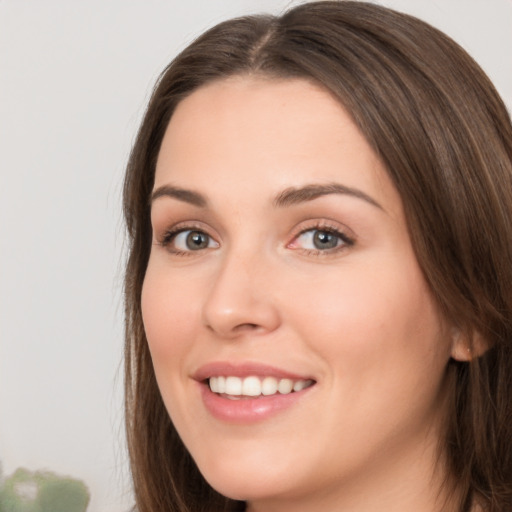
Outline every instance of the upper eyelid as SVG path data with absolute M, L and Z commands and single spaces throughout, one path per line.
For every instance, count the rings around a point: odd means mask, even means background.
M 323 227 L 319 227 L 307 228 L 301 231 L 294 236 L 292 240 L 288 245 L 294 242 L 300 237 L 305 234 L 311 231 L 325 232 L 336 236 L 342 241 L 344 245 L 351 245 L 355 244 L 356 240 L 351 236 L 347 235 L 344 231 L 336 228 L 330 228 L 325 226 Z
M 320 218 L 304 221 L 299 223 L 293 232 L 293 236 L 296 237 L 305 232 L 312 230 L 322 230 L 335 232 L 354 240 L 357 238 L 355 232 L 351 229 L 347 225 L 335 220 L 327 218 Z
M 165 224 L 160 228 L 158 225 L 153 227 L 153 232 L 155 233 L 159 232 L 164 234 L 172 232 L 177 233 L 183 231 L 192 230 L 203 231 L 211 236 L 215 236 L 210 234 L 213 228 L 209 228 L 204 222 L 196 220 L 191 220 L 189 221 L 182 221 L 171 223 Z
M 355 242 L 357 238 L 354 232 L 346 225 L 336 220 L 328 218 L 314 218 L 298 222 L 291 230 L 286 246 L 303 233 L 313 230 L 324 230 L 339 234 L 343 237 Z M 181 232 L 191 230 L 195 230 L 203 232 L 218 243 L 220 243 L 222 238 L 218 230 L 203 221 L 195 219 L 193 220 L 186 220 L 168 224 L 165 228 L 158 228 L 156 225 L 153 230 L 155 237 L 160 243 L 167 235 L 171 234 L 175 236 Z
M 172 254 L 179 255 L 194 255 L 194 253 L 200 253 L 208 249 L 212 249 L 212 247 L 206 247 L 195 250 L 189 249 L 181 249 L 174 245 L 177 237 L 184 233 L 197 231 L 205 234 L 209 239 L 209 240 L 214 242 L 216 249 L 220 245 L 218 241 L 204 229 L 191 226 L 186 226 L 182 227 L 176 226 L 177 227 L 172 227 L 164 231 L 162 235 L 157 240 L 157 244 L 161 246 Z
M 154 237 L 159 245 L 167 245 L 173 241 L 180 233 L 188 231 L 199 231 L 204 233 L 217 243 L 219 243 L 216 235 L 211 233 L 211 230 L 207 229 L 203 223 L 199 221 L 182 221 L 168 226 L 162 229 L 153 229 Z
M 327 225 L 317 225 L 319 226 L 314 226 L 301 229 L 296 235 L 297 236 L 298 236 L 309 231 L 323 231 L 342 234 L 344 233 L 343 230 L 333 226 Z

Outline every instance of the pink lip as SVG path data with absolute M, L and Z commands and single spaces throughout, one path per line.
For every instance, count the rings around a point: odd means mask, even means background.
M 293 380 L 306 379 L 310 378 L 270 366 L 257 363 L 250 363 L 236 364 L 224 362 L 215 362 L 202 366 L 192 377 L 197 381 L 204 406 L 213 417 L 224 422 L 243 425 L 262 421 L 288 409 L 302 400 L 315 385 L 300 391 L 287 394 L 279 394 L 234 400 L 225 397 L 212 392 L 206 380 L 211 376 L 232 376 L 245 377 L 253 375 L 263 377 L 269 376 L 279 379 L 288 378 Z
M 301 375 L 271 366 L 254 362 L 235 363 L 225 362 L 213 362 L 200 367 L 194 374 L 193 378 L 198 381 L 203 381 L 212 376 L 235 376 L 243 378 L 248 376 L 273 377 L 278 379 L 282 379 L 286 378 L 294 380 L 307 379 L 313 379 L 309 376 Z

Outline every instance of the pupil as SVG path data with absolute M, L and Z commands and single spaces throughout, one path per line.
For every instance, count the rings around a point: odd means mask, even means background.
M 203 233 L 196 231 L 191 231 L 187 237 L 186 244 L 189 249 L 194 250 L 205 248 L 208 246 L 208 236 Z
M 336 247 L 338 241 L 336 236 L 328 232 L 324 231 L 317 231 L 314 235 L 314 244 L 316 248 L 321 249 L 327 249 Z

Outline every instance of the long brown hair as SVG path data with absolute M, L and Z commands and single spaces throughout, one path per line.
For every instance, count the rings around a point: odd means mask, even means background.
M 412 243 L 424 275 L 444 313 L 464 335 L 489 349 L 468 363 L 451 361 L 448 371 L 452 373 L 451 410 L 442 447 L 461 498 L 459 509 L 466 512 L 477 500 L 487 511 L 512 511 L 512 130 L 508 113 L 491 83 L 475 62 L 451 39 L 418 19 L 372 4 L 348 1 L 322 1 L 298 6 L 279 17 L 251 16 L 223 22 L 199 37 L 166 68 L 155 89 L 130 157 L 124 187 L 124 210 L 130 247 L 125 283 L 126 316 L 125 381 L 126 430 L 137 506 L 139 512 L 243 510 L 243 505 L 220 496 L 205 482 L 177 434 L 160 397 L 145 336 L 140 307 L 141 291 L 150 251 L 151 237 L 149 198 L 153 185 L 155 165 L 163 135 L 178 102 L 204 84 L 234 75 L 255 74 L 272 78 L 304 78 L 322 85 L 339 99 L 383 162 L 402 199 Z

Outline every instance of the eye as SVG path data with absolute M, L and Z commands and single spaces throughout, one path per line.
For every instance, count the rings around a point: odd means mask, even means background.
M 166 234 L 162 242 L 163 246 L 168 247 L 171 252 L 178 254 L 218 247 L 219 245 L 216 241 L 203 231 L 195 229 L 180 229 L 176 231 L 171 231 Z
M 332 252 L 345 247 L 353 245 L 354 241 L 344 234 L 333 228 L 313 228 L 302 231 L 292 242 L 289 247 L 295 249 L 301 249 L 318 253 L 321 252 Z

